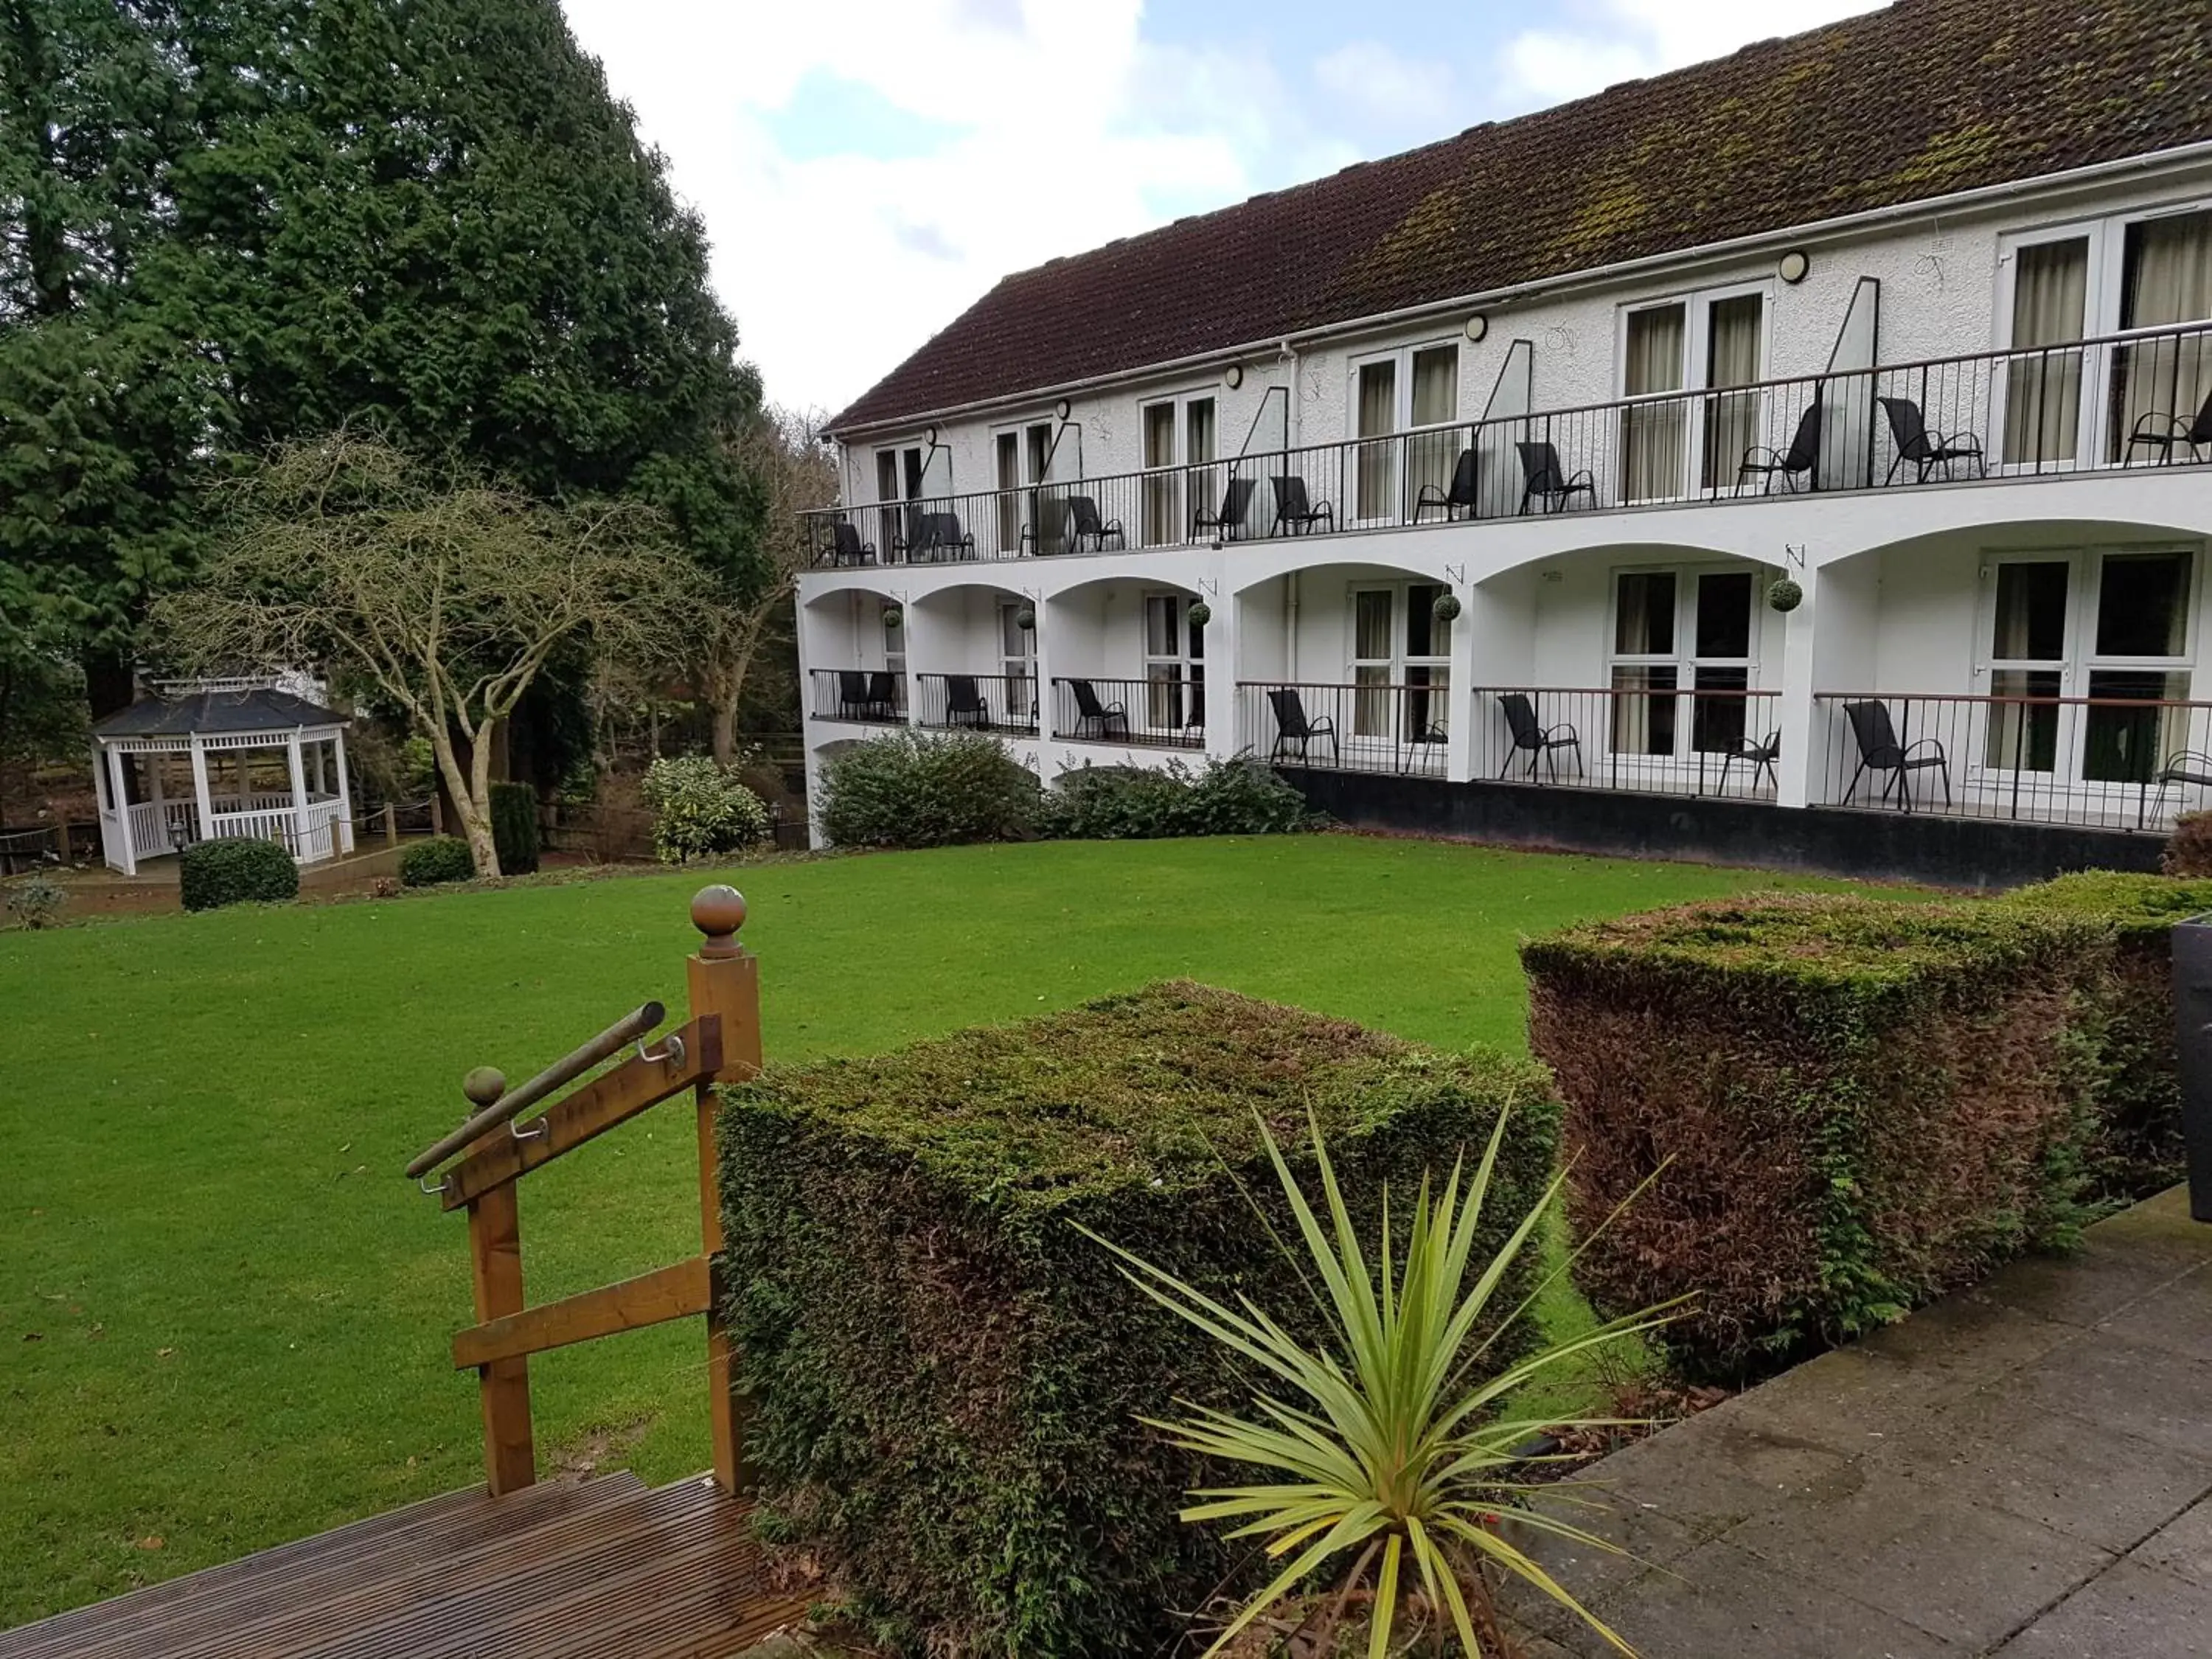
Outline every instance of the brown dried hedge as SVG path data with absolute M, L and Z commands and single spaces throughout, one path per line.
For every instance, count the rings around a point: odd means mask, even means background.
M 1735 1379 L 1886 1322 L 2027 1249 L 2069 1242 L 2082 1217 L 2096 1109 L 2112 930 L 2101 919 L 2024 904 L 1916 905 L 1855 897 L 1776 896 L 1653 912 L 1526 943 L 1533 1047 L 1553 1070 L 1566 1105 L 1570 1221 L 1583 1238 L 1664 1165 L 1665 1169 L 1577 1263 L 1577 1279 L 1602 1312 L 1625 1312 L 1694 1292 L 1694 1310 L 1665 1334 L 1670 1358 L 1687 1374 Z
M 2177 921 L 2212 911 L 2212 880 L 2182 880 L 2158 875 L 2091 871 L 2015 890 L 1999 902 L 2009 906 L 2093 920 L 2112 929 L 2113 951 L 2100 1045 L 2100 1133 L 2088 1171 L 2098 1198 L 2120 1201 L 2146 1196 L 2181 1178 L 2185 1168 L 2172 983 L 2170 931 Z
M 2166 876 L 2186 878 L 2212 877 L 2212 812 L 2197 811 L 2178 816 L 2161 856 L 2161 867 Z
M 1507 1102 L 1514 1112 L 1480 1249 L 1495 1249 L 1540 1192 L 1557 1159 L 1558 1106 L 1539 1067 L 1492 1053 L 1443 1055 L 1352 1024 L 1187 983 L 1173 982 L 1014 1027 L 969 1031 L 880 1057 L 771 1071 L 722 1095 L 720 1170 L 727 1240 L 724 1278 L 767 1534 L 785 1565 L 811 1568 L 878 1638 L 937 1655 L 1116 1656 L 1163 1652 L 1212 1589 L 1260 1565 L 1176 1516 L 1198 1468 L 1133 1419 L 1173 1413 L 1176 1401 L 1249 1403 L 1254 1379 L 1133 1291 L 1077 1220 L 1220 1296 L 1246 1295 L 1294 1328 L 1321 1334 L 1313 1295 L 1255 1212 L 1255 1202 L 1284 1237 L 1295 1237 L 1251 1118 L 1256 1109 L 1285 1146 L 1304 1142 L 1310 1106 L 1322 1125 L 1355 1211 L 1372 1234 L 1386 1182 L 1402 1194 L 1484 1140 Z M 1533 1285 L 1524 1271 L 1500 1302 L 1511 1308 Z

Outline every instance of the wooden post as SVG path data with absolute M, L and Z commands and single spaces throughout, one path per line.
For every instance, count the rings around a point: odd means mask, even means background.
M 492 1496 L 502 1496 L 534 1484 L 534 1455 L 526 1356 L 495 1359 L 477 1368 L 487 1483 Z M 467 1206 L 475 1310 L 478 1324 L 522 1312 L 526 1307 L 520 1255 L 518 1182 L 509 1181 L 477 1196 Z M 505 1091 L 505 1079 L 497 1071 L 486 1067 L 471 1072 L 464 1084 L 464 1091 L 477 1109 L 492 1103 Z M 510 1132 L 501 1124 L 470 1148 L 477 1152 Z
M 432 830 L 434 835 L 444 835 L 444 829 L 441 798 L 434 788 L 429 800 Z
M 385 842 L 387 847 L 397 847 L 398 840 L 395 806 L 388 803 L 382 810 L 382 825 Z
M 743 896 L 726 884 L 702 889 L 691 902 L 691 921 L 704 937 L 698 951 L 686 960 L 690 1016 L 719 1015 L 721 1020 L 723 1067 L 696 1087 L 702 1247 L 711 1261 L 723 1247 L 717 1175 L 715 1121 L 718 1108 L 714 1083 L 743 1081 L 757 1073 L 762 1065 L 757 961 L 736 939 L 748 911 Z M 708 1364 L 714 1477 L 726 1492 L 735 1495 L 746 1482 L 740 1468 L 743 1438 L 738 1401 L 732 1389 L 732 1352 L 717 1286 L 708 1315 Z

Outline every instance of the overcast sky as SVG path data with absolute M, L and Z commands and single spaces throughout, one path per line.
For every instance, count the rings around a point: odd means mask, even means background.
M 675 186 L 702 214 L 714 244 L 715 280 L 775 401 L 835 412 L 1008 272 L 1244 197 L 1775 35 L 1874 8 L 1870 0 L 564 0 L 573 27 L 672 163 Z

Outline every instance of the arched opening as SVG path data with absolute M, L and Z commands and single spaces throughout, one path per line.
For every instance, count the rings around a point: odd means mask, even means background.
M 939 587 L 918 598 L 911 608 L 909 647 L 915 724 L 934 729 L 968 729 L 1033 737 L 1040 727 L 1040 692 L 1037 663 L 1037 615 L 1035 599 L 1018 589 L 984 580 Z
M 1195 750 L 1205 746 L 1207 714 L 1207 638 L 1212 608 L 1197 589 L 1149 574 L 1082 583 L 1050 595 L 1046 606 L 1043 639 L 1052 734 L 1057 740 L 1089 744 Z
M 860 586 L 841 586 L 819 593 L 801 608 L 802 659 L 811 665 L 805 692 L 810 719 L 844 725 L 894 726 L 906 724 L 910 706 L 906 609 L 897 598 L 886 591 Z

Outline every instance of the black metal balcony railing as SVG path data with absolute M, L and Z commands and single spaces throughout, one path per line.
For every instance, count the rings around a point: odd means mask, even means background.
M 1035 735 L 1039 730 L 1036 678 L 1033 675 L 926 673 L 916 676 L 917 723 L 924 727 Z
M 812 712 L 815 718 L 867 724 L 902 725 L 907 723 L 906 686 L 904 672 L 881 670 L 814 669 L 810 673 Z
M 1907 488 L 2004 476 L 2050 476 L 2212 460 L 2212 325 L 2196 324 L 2026 349 L 1973 354 L 1729 387 L 1637 398 L 1224 459 L 1203 465 L 805 514 L 820 565 L 921 562 L 1108 551 L 1754 497 L 1768 494 Z
M 2203 806 L 2212 796 L 2212 704 L 2162 695 L 2187 677 L 2154 671 L 2113 672 L 2112 690 L 2139 690 L 2142 696 L 1953 696 L 1834 692 L 1815 696 L 1814 727 L 1820 760 L 1810 797 L 1815 805 L 2109 829 L 2165 830 L 2179 812 Z
M 1782 752 L 1781 692 L 1753 690 L 1726 682 L 1744 678 L 1741 669 L 1643 666 L 1619 670 L 1620 683 L 1609 687 L 1479 686 L 1474 690 L 1468 770 L 1474 777 L 1574 788 L 1622 790 L 1632 794 L 1721 796 L 1746 800 L 1773 800 Z
M 1304 684 L 1238 682 L 1241 744 L 1261 758 L 1280 767 L 1443 776 L 1446 772 L 1452 696 L 1443 668 L 1413 672 L 1423 677 L 1415 683 Z
M 1056 738 L 1154 747 L 1201 748 L 1205 739 L 1205 684 L 1200 669 L 1184 669 L 1140 680 L 1056 677 L 1053 682 L 1054 709 L 1053 733 Z

